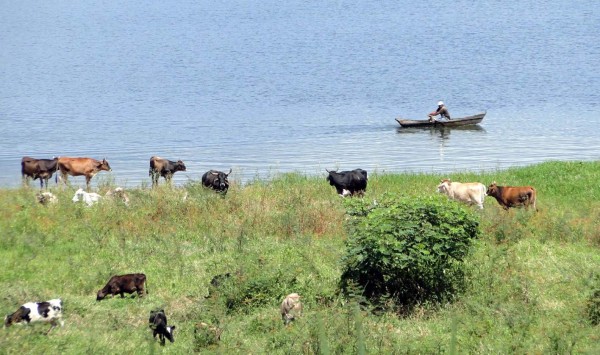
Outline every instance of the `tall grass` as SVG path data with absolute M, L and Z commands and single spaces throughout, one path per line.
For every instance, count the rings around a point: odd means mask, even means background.
M 467 260 L 469 289 L 452 304 L 422 305 L 408 316 L 358 309 L 355 302 L 339 297 L 340 260 L 345 251 L 345 218 L 343 202 L 323 178 L 287 173 L 266 181 L 257 180 L 243 186 L 233 184 L 226 196 L 216 194 L 191 181 L 182 188 L 129 189 L 130 205 L 108 200 L 89 208 L 70 202 L 75 189 L 50 189 L 59 197 L 58 205 L 42 206 L 35 201 L 36 188 L 0 189 L 0 311 L 7 315 L 24 302 L 62 297 L 66 324 L 45 336 L 46 325 L 2 329 L 0 353 L 186 353 L 193 352 L 222 353 L 600 353 L 599 329 L 588 320 L 587 304 L 597 286 L 594 280 L 600 273 L 600 162 L 550 162 L 527 167 L 480 173 L 464 172 L 442 176 L 430 174 L 371 174 L 366 199 L 376 200 L 387 191 L 409 196 L 433 195 L 440 178 L 507 185 L 532 185 L 538 190 L 538 211 L 516 210 L 504 211 L 489 197 L 481 214 L 483 235 Z M 144 272 L 148 277 L 148 297 L 95 301 L 95 294 L 113 274 Z M 147 322 L 150 310 L 164 307 L 170 323 L 176 324 L 175 343 L 161 347 L 152 338 Z M 298 291 L 304 304 L 304 314 L 286 328 L 277 309 L 285 294 Z M 223 328 L 220 343 L 201 347 L 194 332 L 199 321 Z M 213 276 L 232 272 L 231 284 L 218 289 L 209 285 Z M 111 186 L 100 185 L 101 195 Z

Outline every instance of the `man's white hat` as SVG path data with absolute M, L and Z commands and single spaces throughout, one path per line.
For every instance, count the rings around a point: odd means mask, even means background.
M 443 101 L 438 101 L 437 105 L 438 103 L 438 106 L 444 105 Z

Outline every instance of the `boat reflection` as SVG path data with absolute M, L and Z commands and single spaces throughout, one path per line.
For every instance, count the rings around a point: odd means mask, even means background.
M 453 127 L 443 126 L 421 127 L 401 127 L 397 128 L 397 133 L 402 134 L 422 134 L 426 132 L 433 136 L 437 136 L 443 139 L 448 139 L 452 131 L 459 132 L 475 132 L 486 133 L 485 129 L 478 125 L 466 125 L 464 126 L 459 126 Z

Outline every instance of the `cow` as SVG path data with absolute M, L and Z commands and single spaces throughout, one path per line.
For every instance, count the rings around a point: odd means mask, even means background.
M 229 186 L 228 176 L 231 174 L 232 170 L 231 168 L 227 174 L 223 172 L 215 170 L 210 170 L 204 173 L 202 177 L 202 185 L 209 188 L 221 193 L 226 194 L 228 190 Z
M 6 316 L 4 320 L 4 328 L 8 327 L 14 324 L 27 324 L 37 322 L 49 322 L 51 325 L 50 329 L 45 333 L 48 334 L 53 328 L 57 326 L 57 321 L 61 326 L 64 326 L 64 322 L 62 319 L 62 299 L 53 299 L 45 302 L 29 302 L 24 304 L 15 312 Z
M 329 181 L 330 185 L 335 187 L 338 194 L 343 197 L 350 195 L 352 196 L 356 195 L 363 196 L 366 190 L 368 178 L 367 177 L 367 171 L 360 169 L 355 169 L 351 171 L 344 171 L 340 172 L 326 170 L 328 173 L 327 181 Z
M 129 206 L 129 197 L 128 195 L 123 188 L 119 187 L 118 187 L 113 190 L 110 190 L 105 193 L 105 198 L 110 200 L 114 200 L 114 199 L 122 201 L 125 206 Z
M 180 160 L 176 162 L 161 158 L 157 156 L 152 156 L 150 159 L 149 177 L 150 176 L 152 180 L 152 186 L 154 187 L 158 184 L 159 176 L 163 176 L 168 184 L 170 182 L 174 173 L 178 171 L 186 171 L 186 167 L 184 163 Z
M 50 192 L 41 192 L 36 195 L 36 198 L 39 203 L 43 205 L 53 204 L 57 203 L 58 200 L 56 196 Z
M 73 196 L 72 201 L 76 203 L 81 201 L 82 202 L 83 202 L 89 207 L 98 202 L 102 197 L 102 196 L 96 193 L 90 193 L 86 192 L 81 188 L 79 188 L 75 193 L 74 198 Z
M 111 277 L 107 284 L 102 289 L 98 291 L 96 300 L 99 301 L 103 299 L 109 294 L 113 296 L 120 294 L 121 298 L 124 298 L 124 293 L 132 294 L 137 291 L 138 297 L 142 297 L 144 293 L 148 295 L 148 291 L 143 289 L 146 282 L 146 275 L 142 273 L 133 273 L 135 274 L 116 275 Z
M 291 321 L 295 320 L 295 317 L 301 313 L 303 308 L 300 300 L 300 296 L 296 293 L 291 293 L 285 297 L 281 304 L 280 309 L 281 315 L 285 325 L 288 325 Z
M 168 326 L 167 319 L 163 309 L 150 312 L 149 325 L 153 332 L 153 336 L 155 339 L 158 334 L 161 346 L 165 346 L 165 338 L 168 339 L 172 344 L 174 341 L 174 336 L 173 332 L 177 326 Z
M 42 189 L 44 186 L 44 181 L 47 190 L 48 186 L 48 181 L 52 176 L 58 169 L 58 157 L 51 159 L 37 159 L 30 157 L 23 157 L 21 164 L 22 169 L 21 169 L 23 184 L 28 186 L 28 179 L 32 178 L 33 180 L 40 179 L 40 188 Z
M 536 190 L 530 186 L 497 186 L 496 181 L 487 187 L 487 195 L 494 197 L 503 208 L 507 210 L 511 207 L 516 207 L 523 206 L 527 208 L 531 206 L 536 211 Z
M 60 172 L 61 178 L 66 185 L 67 181 L 68 175 L 75 176 L 79 176 L 84 175 L 86 179 L 86 190 L 89 191 L 90 185 L 90 181 L 99 171 L 112 171 L 112 170 L 108 162 L 105 158 L 101 161 L 90 158 L 80 158 L 60 157 L 58 160 L 58 165 Z
M 484 207 L 484 200 L 486 193 L 486 188 L 484 184 L 478 182 L 462 183 L 454 181 L 453 183 L 450 179 L 443 179 L 437 188 L 439 193 L 443 193 L 452 199 L 466 203 L 470 205 L 475 204 L 482 210 Z

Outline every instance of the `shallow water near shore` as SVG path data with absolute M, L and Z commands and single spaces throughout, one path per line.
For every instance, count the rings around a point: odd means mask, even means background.
M 365 169 L 371 172 L 440 172 L 489 170 L 552 160 L 600 160 L 600 114 L 596 107 L 599 101 L 600 83 L 598 32 L 600 9 L 594 1 L 539 0 L 510 4 L 455 2 L 450 8 L 440 1 L 420 5 L 409 1 L 307 3 L 299 1 L 250 3 L 236 0 L 220 3 L 200 1 L 149 4 L 100 2 L 41 4 L 25 1 L 5 4 L 0 23 L 2 34 L 0 101 L 0 186 L 20 185 L 20 157 L 85 156 L 108 160 L 114 172 L 97 174 L 93 182 L 109 179 L 122 186 L 135 186 L 150 182 L 148 175 L 149 158 L 154 155 L 186 162 L 187 171 L 175 174 L 175 184 L 198 178 L 208 169 L 233 170 L 232 177 L 241 183 L 290 171 L 325 176 L 325 169 Z M 480 126 L 454 129 L 403 129 L 393 120 L 398 117 L 422 119 L 440 99 L 445 101 L 454 117 L 488 111 Z M 81 187 L 86 182 L 80 177 L 70 180 Z

